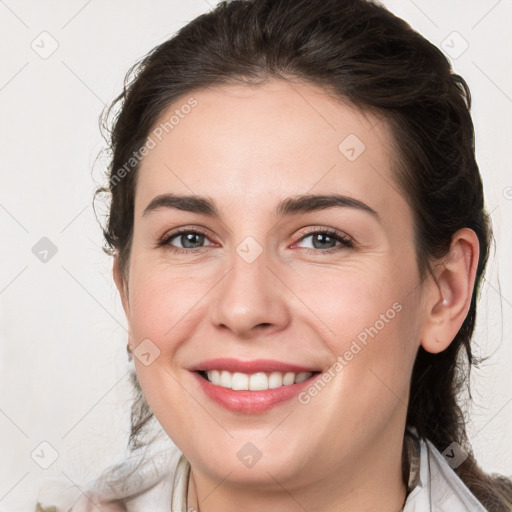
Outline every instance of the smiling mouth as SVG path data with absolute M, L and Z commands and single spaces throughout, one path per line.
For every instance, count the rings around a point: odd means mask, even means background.
M 258 372 L 250 374 L 239 372 L 232 372 L 225 370 L 211 370 L 207 371 L 201 370 L 196 372 L 205 380 L 216 386 L 222 387 L 227 389 L 245 391 L 262 391 L 270 389 L 275 389 L 283 387 L 288 387 L 303 382 L 320 373 L 319 371 L 297 372 L 281 372 L 277 371 L 269 372 Z

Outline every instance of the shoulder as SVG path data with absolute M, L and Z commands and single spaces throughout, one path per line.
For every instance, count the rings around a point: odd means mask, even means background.
M 43 499 L 39 499 L 34 512 L 141 512 L 148 509 L 154 512 L 164 511 L 168 512 L 172 491 L 174 469 L 181 454 L 177 448 L 162 450 L 158 452 L 135 457 L 130 457 L 102 472 L 100 476 L 81 487 L 75 486 L 68 488 L 66 493 L 62 493 L 63 482 L 59 491 L 58 486 L 54 486 L 53 492 L 46 492 Z

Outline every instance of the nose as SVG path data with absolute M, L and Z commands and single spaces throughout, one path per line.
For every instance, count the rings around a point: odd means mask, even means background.
M 290 313 L 286 298 L 286 288 L 276 275 L 269 265 L 267 256 L 264 251 L 256 260 L 249 262 L 234 253 L 233 262 L 231 268 L 216 288 L 211 310 L 211 319 L 216 328 L 230 331 L 240 338 L 248 338 L 277 332 L 285 328 L 290 323 Z

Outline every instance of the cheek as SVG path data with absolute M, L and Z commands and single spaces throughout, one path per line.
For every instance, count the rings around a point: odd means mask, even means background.
M 134 339 L 135 345 L 147 338 L 151 339 L 162 353 L 168 353 L 173 351 L 173 339 L 180 339 L 174 334 L 179 332 L 181 337 L 190 322 L 190 318 L 196 314 L 196 309 L 201 308 L 202 300 L 210 287 L 208 277 L 190 273 L 186 269 L 170 272 L 169 269 L 163 270 L 154 265 L 149 272 L 141 266 L 133 271 L 130 286 L 130 326 Z
M 302 308 L 311 320 L 315 319 L 319 327 L 326 331 L 325 341 L 329 342 L 337 353 L 345 350 L 352 340 L 359 339 L 361 343 L 380 332 L 390 331 L 389 327 L 399 315 L 404 296 L 400 280 L 381 270 L 368 267 L 364 272 L 359 269 L 346 269 L 342 271 L 324 272 L 314 271 L 309 278 L 304 274 L 294 288 L 298 297 L 304 297 L 307 308 Z
M 366 272 L 358 271 L 330 275 L 317 272 L 313 281 L 303 281 L 296 294 L 301 297 L 307 297 L 309 322 L 314 322 L 317 331 L 322 333 L 323 339 L 332 354 L 332 364 L 338 363 L 333 370 L 334 374 L 345 374 L 342 378 L 336 380 L 342 388 L 348 391 L 362 385 L 372 387 L 372 382 L 379 388 L 383 388 L 380 378 L 393 389 L 407 389 L 408 373 L 418 346 L 419 329 L 417 320 L 418 304 L 417 294 L 411 286 L 413 274 L 404 267 L 389 271 L 367 267 Z M 368 387 L 368 392 L 377 396 L 380 391 L 374 387 L 372 392 Z
M 156 265 L 151 265 L 151 271 L 141 265 L 132 269 L 130 285 L 130 330 L 135 348 L 134 353 L 134 362 L 137 374 L 144 396 L 156 418 L 164 425 L 172 423 L 175 409 L 185 409 L 187 405 L 178 382 L 177 371 L 180 365 L 178 356 L 179 348 L 192 334 L 191 320 L 197 313 L 197 307 L 204 293 L 196 279 L 186 278 L 186 272 L 174 273 L 164 272 Z M 144 352 L 150 353 L 148 365 L 144 358 Z M 169 403 L 174 404 L 171 410 Z

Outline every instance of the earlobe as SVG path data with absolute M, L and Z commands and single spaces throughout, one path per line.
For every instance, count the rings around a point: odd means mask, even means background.
M 476 233 L 468 228 L 463 228 L 454 234 L 449 254 L 434 266 L 435 280 L 431 280 L 426 307 L 426 315 L 421 344 L 424 349 L 432 353 L 437 353 L 446 349 L 456 336 L 466 317 L 469 309 L 473 292 L 479 255 L 479 243 Z

